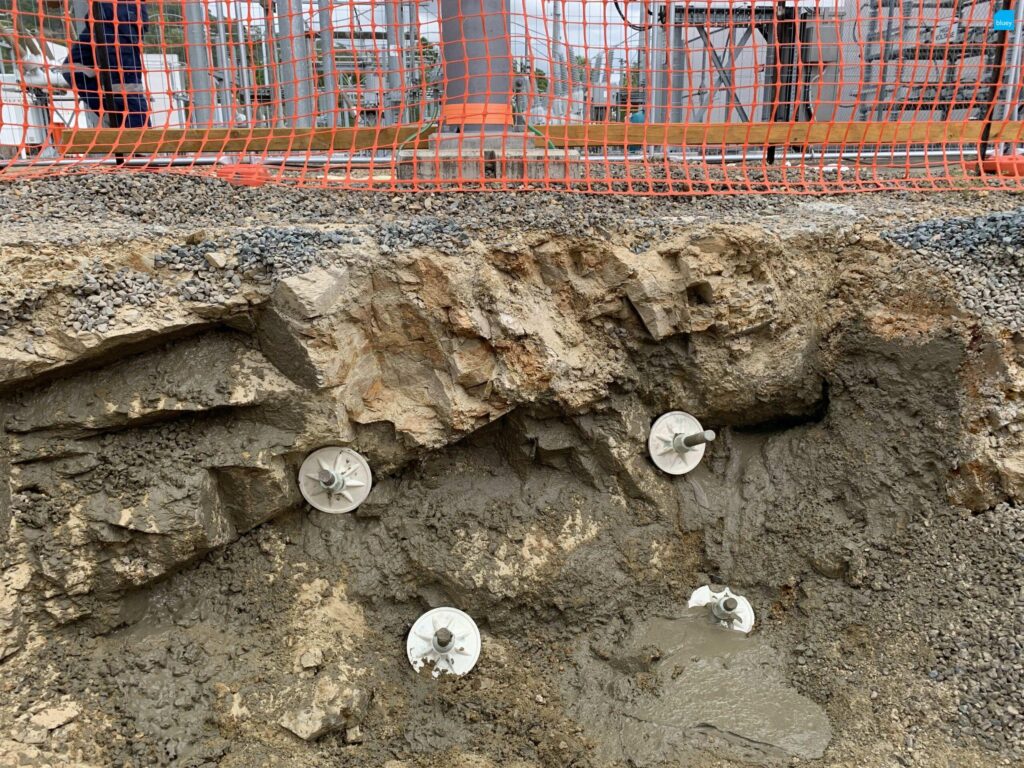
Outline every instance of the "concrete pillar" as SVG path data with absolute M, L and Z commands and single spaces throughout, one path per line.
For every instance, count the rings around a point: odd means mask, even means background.
M 441 50 L 445 81 L 445 91 L 441 113 L 442 130 L 465 132 L 502 131 L 513 123 L 512 98 L 513 57 L 511 52 L 509 0 L 439 0 L 441 31 Z

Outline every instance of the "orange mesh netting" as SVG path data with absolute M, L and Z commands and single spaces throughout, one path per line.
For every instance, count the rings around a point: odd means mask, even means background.
M 168 169 L 219 175 L 239 183 L 280 182 L 362 189 L 572 189 L 586 192 L 693 194 L 756 192 L 810 193 L 886 189 L 917 190 L 1022 186 L 1024 126 L 1020 120 L 1021 13 L 1009 0 L 692 0 L 688 2 L 577 0 L 458 0 L 342 2 L 338 0 L 0 0 L 0 178 L 12 179 L 78 172 Z

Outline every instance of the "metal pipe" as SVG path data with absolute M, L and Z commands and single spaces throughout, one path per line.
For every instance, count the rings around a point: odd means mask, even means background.
M 484 131 L 489 127 L 503 130 L 513 122 L 511 102 L 512 64 L 509 0 L 438 0 L 441 30 L 441 53 L 445 84 L 441 118 L 443 128 L 464 131 Z
M 650 0 L 643 0 L 640 25 L 644 30 L 641 34 L 641 65 L 643 69 L 643 105 L 645 122 L 649 122 L 651 118 L 652 102 L 653 98 L 651 76 L 651 45 L 654 25 L 649 22 L 652 17 L 650 10 Z M 627 87 L 632 85 L 627 83 Z
M 562 120 L 566 117 L 567 109 L 565 71 L 564 73 L 565 59 L 562 48 L 561 37 L 562 18 L 561 13 L 561 0 L 554 0 L 553 4 L 552 25 L 552 33 L 550 47 L 552 70 L 548 85 L 549 101 L 548 108 L 552 117 Z
M 407 23 L 405 27 L 408 36 L 407 53 L 409 60 L 409 70 L 415 72 L 419 82 L 417 91 L 419 99 L 416 108 L 416 120 L 425 123 L 428 119 L 428 110 L 430 103 L 428 66 L 421 45 L 421 33 L 418 14 L 418 6 L 413 3 L 402 3 L 407 15 Z M 407 120 L 411 115 L 406 115 Z
M 274 18 L 275 18 L 275 9 L 273 0 L 263 0 L 265 16 L 265 37 L 264 41 L 265 57 L 265 69 L 267 77 L 267 88 L 270 94 L 271 117 L 269 122 L 271 127 L 276 127 L 281 119 L 281 98 L 279 66 L 279 48 L 276 41 Z
M 318 0 L 319 31 L 324 87 L 319 98 L 319 107 L 321 115 L 326 116 L 327 126 L 336 127 L 338 123 L 338 93 L 340 80 L 337 67 L 334 48 L 334 32 L 332 6 L 331 0 Z
M 881 49 L 880 82 L 886 84 L 884 91 L 881 87 L 875 94 L 876 98 L 876 111 L 877 119 L 881 120 L 885 113 L 886 106 L 884 100 L 890 96 L 889 76 L 892 44 L 895 28 L 897 11 L 893 2 L 887 6 L 887 13 L 883 43 Z M 901 61 L 897 61 L 895 65 L 897 69 L 897 75 L 900 75 Z M 892 87 L 891 94 L 896 95 L 895 87 Z
M 238 68 L 237 77 L 242 99 L 243 109 L 246 125 L 252 125 L 255 117 L 255 96 L 249 64 L 248 52 L 249 32 L 249 26 L 246 19 L 238 18 L 235 25 L 238 37 Z
M 946 150 L 914 150 L 899 152 L 886 152 L 879 150 L 874 153 L 861 154 L 837 151 L 818 153 L 813 157 L 818 160 L 847 160 L 853 162 L 868 160 L 875 162 L 889 160 L 894 164 L 900 160 L 916 159 L 959 160 L 973 159 L 979 156 L 978 149 L 964 149 L 959 152 L 950 152 Z M 702 162 L 716 165 L 730 163 L 755 162 L 763 162 L 768 158 L 768 153 L 759 151 L 753 153 L 731 152 L 723 154 L 709 155 L 688 154 L 680 152 L 669 152 L 666 156 L 670 159 L 674 159 Z M 780 159 L 785 160 L 790 157 L 800 160 L 800 155 L 781 154 Z M 641 159 L 646 156 L 638 154 L 629 158 Z M 619 159 L 627 155 L 611 157 L 605 159 Z
M 296 74 L 294 65 L 295 61 L 294 51 L 292 46 L 287 6 L 288 0 L 280 0 L 285 10 L 276 14 L 277 24 L 276 29 L 277 37 L 275 49 L 277 53 L 279 80 L 282 97 L 282 110 L 284 124 L 293 125 L 297 114 L 295 91 Z
M 285 39 L 283 48 L 288 51 L 287 58 L 292 77 L 290 107 L 290 118 L 294 128 L 312 128 L 316 116 L 315 93 L 311 63 L 310 51 L 304 25 L 302 0 L 282 0 L 287 12 L 279 27 Z
M 212 127 L 216 121 L 213 106 L 213 86 L 210 71 L 210 63 L 206 37 L 207 21 L 206 13 L 203 5 L 193 0 L 184 4 L 185 50 L 188 70 L 190 101 L 190 120 L 193 126 Z
M 216 43 L 218 63 L 220 72 L 218 90 L 220 94 L 220 110 L 222 122 L 228 125 L 233 125 L 235 121 L 234 103 L 234 58 L 228 45 L 226 26 L 224 18 L 216 18 Z
M 399 58 L 395 56 L 399 46 L 398 29 L 398 22 L 395 11 L 394 0 L 384 0 L 385 28 L 385 42 L 386 80 L 387 88 L 382 106 L 383 125 L 396 125 L 399 121 L 398 106 L 404 99 L 403 79 L 400 70 Z
M 707 430 L 684 437 L 682 441 L 683 445 L 687 448 L 691 448 L 714 441 L 716 437 L 716 433 L 711 430 Z
M 134 158 L 128 157 L 121 159 L 114 158 L 82 159 L 84 158 L 43 160 L 35 158 L 24 161 L 17 161 L 0 165 L 0 171 L 9 168 L 72 167 L 104 167 L 111 166 L 120 168 L 143 167 L 175 167 L 208 166 L 235 163 L 235 159 L 223 156 L 198 156 L 196 157 L 184 157 Z
M 653 114 L 647 116 L 651 122 L 671 122 L 672 93 L 671 72 L 674 58 L 672 50 L 675 7 L 674 3 L 665 3 L 664 8 L 665 15 L 661 24 L 657 24 L 654 28 L 656 40 L 655 52 L 658 62 L 656 82 L 656 108 Z

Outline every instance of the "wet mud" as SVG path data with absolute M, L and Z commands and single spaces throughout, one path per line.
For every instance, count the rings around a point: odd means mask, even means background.
M 609 764 L 656 764 L 669 754 L 679 761 L 696 759 L 710 751 L 723 757 L 760 764 L 786 763 L 791 757 L 820 759 L 831 739 L 831 728 L 825 710 L 790 687 L 782 671 L 783 656 L 759 635 L 750 636 L 713 624 L 707 609 L 689 609 L 677 618 L 655 618 L 629 629 L 624 638 L 594 643 L 583 652 L 579 668 L 566 686 L 573 717 L 586 726 L 587 736 L 595 742 L 600 759 Z

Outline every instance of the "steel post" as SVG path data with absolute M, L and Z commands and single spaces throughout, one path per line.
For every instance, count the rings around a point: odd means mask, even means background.
M 384 0 L 386 60 L 386 81 L 387 89 L 384 95 L 384 101 L 382 105 L 383 125 L 394 125 L 400 121 L 399 106 L 404 100 L 404 86 L 402 72 L 403 65 L 400 53 L 399 20 L 395 5 L 394 0 Z
M 286 25 L 287 35 L 285 45 L 294 77 L 293 88 L 293 109 L 292 114 L 293 126 L 297 128 L 309 128 L 313 126 L 316 115 L 315 91 L 309 43 L 305 28 L 302 0 L 284 0 L 283 4 L 287 10 Z
M 319 34 L 324 83 L 324 87 L 319 98 L 320 114 L 326 116 L 328 126 L 335 127 L 338 123 L 338 94 L 340 83 L 334 49 L 334 32 L 332 6 L 331 0 L 318 0 Z
M 202 3 L 192 1 L 184 3 L 185 49 L 188 68 L 190 103 L 190 121 L 193 126 L 206 127 L 214 126 L 216 120 L 213 105 L 213 88 L 206 32 L 208 26 L 207 13 Z
M 220 94 L 220 110 L 222 122 L 228 125 L 233 125 L 236 119 L 234 93 L 235 93 L 234 58 L 228 42 L 227 26 L 224 18 L 217 18 L 215 22 L 216 30 L 216 44 L 219 69 L 218 82 L 218 90 Z M 231 7 L 225 4 L 226 9 Z
M 271 116 L 269 122 L 272 127 L 276 127 L 281 121 L 281 91 L 280 86 L 281 78 L 279 69 L 280 49 L 276 42 L 275 9 L 273 0 L 262 0 L 265 14 L 265 33 L 264 38 L 265 61 L 264 65 L 267 78 L 266 84 L 270 97 Z

